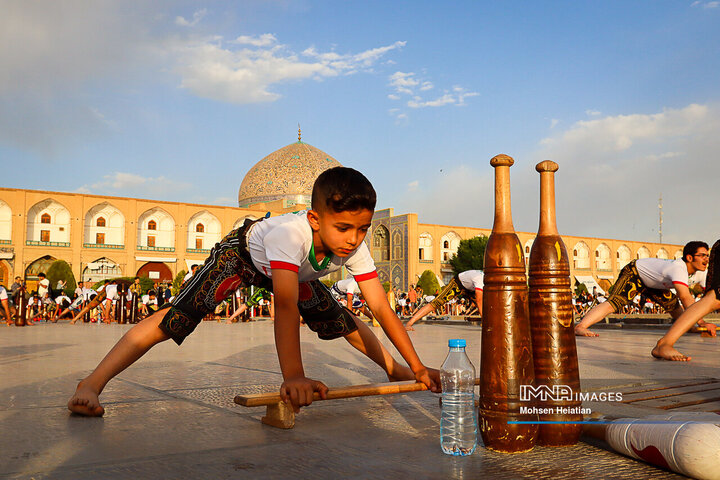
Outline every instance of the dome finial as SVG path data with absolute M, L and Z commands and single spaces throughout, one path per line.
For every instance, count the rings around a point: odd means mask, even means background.
M 298 142 L 301 143 L 301 132 L 300 125 L 298 122 Z

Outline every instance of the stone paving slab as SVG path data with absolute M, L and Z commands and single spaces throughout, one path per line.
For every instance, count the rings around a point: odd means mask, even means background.
M 83 418 L 68 414 L 65 405 L 75 386 L 130 327 L 122 325 L 71 325 L 64 323 L 26 327 L 0 327 L 0 413 L 0 478 L 16 479 L 139 478 L 390 478 L 394 476 L 435 479 L 440 478 L 616 479 L 683 478 L 605 450 L 594 442 L 563 449 L 536 448 L 528 454 L 502 455 L 480 447 L 471 457 L 455 458 L 440 453 L 438 396 L 429 392 L 317 402 L 300 412 L 293 430 L 279 430 L 259 423 L 265 409 L 240 407 L 231 401 L 236 394 L 276 390 L 281 382 L 270 321 L 229 325 L 205 322 L 181 347 L 165 341 L 109 384 L 102 398 L 107 411 L 103 418 Z M 693 336 L 682 338 L 677 347 L 694 356 L 688 365 L 653 360 L 648 353 L 659 334 L 653 331 L 605 331 L 597 338 L 577 339 L 584 390 L 600 391 L 717 375 L 718 340 Z M 304 328 L 301 337 L 306 373 L 332 387 L 385 381 L 384 373 L 341 340 L 322 342 Z M 480 327 L 468 325 L 417 325 L 411 336 L 425 364 L 438 367 L 446 356 L 448 338 L 467 338 L 471 360 L 479 367 Z M 590 404 L 596 413 L 649 414 L 648 409 L 597 402 Z M 373 329 L 389 346 L 380 329 Z

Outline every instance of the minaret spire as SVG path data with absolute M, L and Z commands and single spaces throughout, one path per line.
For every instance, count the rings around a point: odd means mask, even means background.
M 300 125 L 298 122 L 298 142 L 301 143 L 301 132 Z

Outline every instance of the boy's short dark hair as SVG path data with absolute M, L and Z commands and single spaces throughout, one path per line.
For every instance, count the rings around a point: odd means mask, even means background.
M 311 202 L 313 210 L 322 210 L 329 209 L 335 212 L 354 211 L 365 209 L 374 211 L 376 203 L 376 193 L 372 185 L 364 175 L 355 169 L 344 167 L 334 167 L 320 174 L 314 183 Z
M 708 244 L 702 241 L 691 241 L 686 244 L 683 249 L 683 260 L 687 263 L 687 255 L 694 256 L 698 250 L 698 249 L 702 248 L 709 249 Z

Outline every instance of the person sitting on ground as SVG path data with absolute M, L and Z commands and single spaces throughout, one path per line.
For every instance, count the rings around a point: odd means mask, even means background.
M 705 285 L 705 293 L 700 300 L 690 305 L 675 321 L 671 327 L 651 351 L 652 357 L 673 361 L 689 361 L 693 358 L 683 354 L 674 348 L 674 345 L 680 337 L 696 324 L 706 327 L 711 336 L 716 336 L 716 326 L 711 323 L 704 322 L 703 317 L 720 308 L 720 239 L 713 246 L 710 254 Z
M 155 290 L 149 290 L 146 294 L 141 297 L 142 302 L 140 307 L 141 315 L 146 316 L 156 312 L 158 309 L 158 302 Z M 212 313 L 214 315 L 214 309 Z
M 414 380 L 424 383 L 433 393 L 440 390 L 439 371 L 428 368 L 421 362 L 401 322 L 391 310 L 364 237 L 371 225 L 376 199 L 372 185 L 359 171 L 344 167 L 334 167 L 320 174 L 313 187 L 311 209 L 256 221 L 246 220 L 243 226 L 231 232 L 214 246 L 207 261 L 183 286 L 170 307 L 157 312 L 136 325 L 124 335 L 90 375 L 79 383 L 67 406 L 71 411 L 82 415 L 99 416 L 105 412 L 98 399 L 107 382 L 136 361 L 158 343 L 172 339 L 179 345 L 214 308 L 240 286 L 259 286 L 274 291 L 276 305 L 275 342 L 283 382 L 280 391 L 281 399 L 296 411 L 312 403 L 315 391 L 324 399 L 329 389 L 322 382 L 306 377 L 300 351 L 300 316 L 321 339 L 328 340 L 344 337 L 351 345 L 382 367 L 390 380 Z M 328 289 L 319 279 L 344 267 L 355 278 L 370 307 L 382 325 L 385 333 L 409 366 L 398 364 L 368 326 L 339 305 Z
M 482 317 L 482 301 L 484 282 L 484 275 L 482 270 L 468 270 L 455 276 L 440 292 L 433 301 L 420 308 L 405 325 L 406 330 L 413 331 L 413 324 L 424 317 L 442 307 L 450 301 L 459 297 L 465 297 L 470 301 L 474 301 L 478 309 L 478 315 Z
M 4 287 L 0 285 L 0 305 L 2 306 L 2 310 L 5 315 L 7 325 L 13 325 L 13 321 L 12 317 L 10 313 L 9 304 L 9 299 L 7 291 Z
M 55 301 L 50 297 L 50 293 L 48 290 L 41 299 L 41 307 L 40 314 L 42 319 L 46 321 L 54 318 L 57 312 L 57 305 Z
M 645 258 L 631 261 L 621 271 L 616 282 L 610 289 L 607 301 L 592 308 L 575 327 L 576 336 L 598 337 L 597 333 L 591 332 L 587 329 L 604 318 L 609 314 L 619 311 L 622 306 L 630 303 L 637 293 L 641 293 L 653 303 L 659 304 L 675 320 L 695 302 L 688 288 L 689 276 L 696 272 L 706 270 L 708 262 L 708 245 L 701 241 L 691 241 L 684 246 L 682 259 L 674 260 L 654 258 Z M 715 326 L 699 319 L 701 326 L 707 326 L 714 336 Z M 670 292 L 671 287 L 676 290 L 677 295 Z

